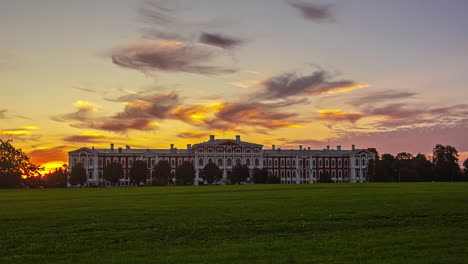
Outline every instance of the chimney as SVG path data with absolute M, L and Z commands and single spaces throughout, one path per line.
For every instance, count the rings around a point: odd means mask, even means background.
M 355 149 L 355 145 L 353 143 L 352 148 L 353 152 Z
M 240 141 L 240 135 L 236 135 L 236 141 Z
M 337 150 L 340 151 L 341 151 L 341 146 L 337 146 Z
M 311 147 L 308 147 L 308 150 L 311 150 Z
M 210 135 L 210 141 L 214 141 L 215 139 L 215 135 Z
M 94 148 L 96 147 L 92 146 L 92 150 L 96 149 Z
M 110 148 L 113 152 L 114 148 L 114 144 L 112 144 L 114 143 L 110 144 Z
M 191 150 L 192 148 L 191 144 L 187 144 L 187 150 Z
M 131 149 L 129 145 L 126 145 L 126 149 L 129 150 Z
M 327 150 L 330 150 L 330 146 L 328 144 L 327 146 Z
M 122 149 L 123 148 L 119 147 L 118 152 L 121 153 L 122 153 Z
M 300 149 L 302 152 L 303 148 L 301 144 L 299 147 L 299 151 Z
M 174 149 L 174 144 L 170 144 L 170 148 L 171 150 Z
M 272 150 L 275 150 L 275 145 L 272 145 Z

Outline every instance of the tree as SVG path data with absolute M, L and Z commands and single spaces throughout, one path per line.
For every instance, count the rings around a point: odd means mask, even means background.
M 22 176 L 28 177 L 35 176 L 40 176 L 39 169 L 40 171 L 40 167 L 31 163 L 29 158 L 21 149 L 17 149 L 11 144 L 11 140 L 4 141 L 0 138 L 0 188 L 17 188 L 21 187 L 21 182 Z
M 330 172 L 328 171 L 324 171 L 320 176 L 320 183 L 333 183 Z
M 203 170 L 203 178 L 209 183 L 207 184 L 212 184 L 218 182 L 222 179 L 223 173 L 220 169 L 216 164 L 211 162 L 211 163 L 206 164 Z
M 433 148 L 433 160 L 432 160 L 434 167 L 435 176 L 436 180 L 441 181 L 449 181 L 460 180 L 460 167 L 458 163 L 458 151 L 453 147 L 449 145 L 445 146 L 438 144 Z
M 464 179 L 465 181 L 468 180 L 468 158 L 463 162 L 464 172 Z
M 277 184 L 281 183 L 281 179 L 277 176 L 273 175 L 275 174 L 268 175 L 267 170 L 266 168 L 262 169 L 267 173 L 267 179 L 266 183 L 269 184 Z
M 108 181 L 115 186 L 119 183 L 120 179 L 124 178 L 124 170 L 121 164 L 119 163 L 113 162 L 109 164 L 104 168 L 103 176 L 104 180 Z
M 87 174 L 83 164 L 79 163 L 77 163 L 73 165 L 70 175 L 69 182 L 72 185 L 83 185 L 86 183 L 87 179 Z
M 369 182 L 373 182 L 375 181 L 376 171 L 376 161 L 374 159 L 370 159 L 367 166 L 367 172 L 368 180 Z
M 67 186 L 68 176 L 68 172 L 66 168 L 59 168 L 54 171 L 54 172 L 49 174 L 45 176 L 45 183 L 46 187 L 51 188 L 66 188 Z
M 195 180 L 196 172 L 192 162 L 186 161 L 185 160 L 176 170 L 176 175 L 175 173 L 176 180 L 176 184 L 184 186 L 193 185 Z
M 258 168 L 254 168 L 252 171 L 252 182 L 256 184 L 266 184 L 268 181 L 268 170 L 265 168 L 260 169 Z
M 242 182 L 246 182 L 247 180 L 250 176 L 250 169 L 247 167 L 249 166 L 243 165 L 238 164 L 233 167 L 230 179 L 231 184 L 239 184 Z
M 402 153 L 397 154 L 395 158 L 398 160 L 411 160 L 413 157 L 413 155 L 409 153 L 405 152 L 400 152 Z
M 130 169 L 129 174 L 130 182 L 133 183 L 137 184 L 137 185 L 142 182 L 145 183 L 147 179 L 148 175 L 148 170 L 146 161 L 138 160 L 133 163 L 131 168 Z
M 152 185 L 155 186 L 167 186 L 170 178 L 171 178 L 171 167 L 168 161 L 162 160 L 161 159 L 154 167 L 152 177 Z
M 395 157 L 390 154 L 383 154 L 381 158 L 377 160 L 376 164 L 374 180 L 376 182 L 391 182 L 395 180 L 396 171 L 395 168 Z
M 427 159 L 425 155 L 421 154 L 417 154 L 412 160 L 412 164 L 413 168 L 417 171 L 418 176 L 421 181 L 430 182 L 434 180 L 434 175 L 433 164 Z

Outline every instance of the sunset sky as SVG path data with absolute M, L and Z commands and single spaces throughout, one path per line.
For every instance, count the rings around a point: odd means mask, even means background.
M 33 161 L 51 168 L 67 162 L 67 152 L 80 147 L 108 148 L 111 142 L 119 146 L 130 145 L 136 148 L 168 148 L 172 142 L 179 148 L 206 140 L 209 134 L 230 138 L 239 133 L 243 140 L 264 144 L 267 149 L 273 144 L 285 148 L 296 148 L 301 145 L 315 149 L 339 145 L 346 149 L 355 143 L 359 148 L 376 147 L 380 153 L 430 153 L 436 143 L 454 145 L 465 158 L 468 153 L 468 0 L 359 0 L 323 1 L 301 0 L 177 0 L 155 1 L 119 0 L 86 0 L 74 1 L 52 0 L 2 0 L 0 4 L 0 139 L 10 139 L 31 156 Z

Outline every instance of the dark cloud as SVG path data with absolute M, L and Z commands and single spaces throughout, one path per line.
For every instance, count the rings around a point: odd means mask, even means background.
M 5 109 L 0 109 L 0 119 L 5 119 L 6 117 L 6 112 L 9 110 Z
M 75 86 L 77 87 L 71 87 L 74 89 L 86 92 L 93 93 L 97 93 L 97 91 L 92 89 L 81 87 Z
M 392 90 L 389 90 L 385 91 L 381 91 L 372 93 L 362 97 L 356 98 L 353 99 L 348 102 L 353 105 L 374 104 L 386 101 L 398 100 L 414 98 L 417 94 L 417 93 L 405 91 Z
M 180 100 L 178 94 L 174 92 L 170 93 L 151 93 L 143 92 L 141 93 L 133 94 L 121 97 L 115 100 L 118 102 L 122 102 L 127 104 L 126 105 L 123 112 L 119 113 L 114 117 L 117 119 L 151 118 L 162 119 L 167 118 L 170 112 L 180 104 Z
M 115 49 L 112 54 L 112 60 L 114 64 L 123 67 L 138 70 L 147 73 L 153 71 L 180 72 L 186 72 L 199 74 L 214 75 L 234 73 L 235 69 L 218 66 L 206 65 L 218 55 L 212 51 L 203 47 L 174 41 L 147 40 L 141 42 L 128 45 Z
M 243 42 L 242 40 L 235 38 L 223 35 L 224 34 L 210 33 L 202 33 L 200 37 L 200 42 L 209 45 L 211 45 L 219 47 L 226 49 L 231 49 L 242 44 Z
M 97 110 L 97 107 L 93 105 L 88 103 L 88 102 L 79 101 L 74 105 L 77 109 L 77 111 L 70 113 L 54 116 L 51 119 L 58 122 L 62 122 L 75 121 L 85 122 L 94 118 L 94 112 L 98 111 Z
M 294 73 L 287 73 L 275 76 L 263 82 L 264 90 L 256 94 L 256 98 L 267 99 L 280 99 L 293 96 L 314 95 L 318 95 L 327 93 L 342 92 L 358 88 L 366 87 L 366 85 L 359 84 L 350 80 L 334 80 L 335 77 L 323 70 L 318 70 L 308 75 L 300 76 Z
M 186 139 L 196 139 L 207 138 L 208 136 L 208 134 L 204 133 L 189 131 L 182 131 L 177 134 L 177 138 L 178 137 Z
M 154 120 L 142 118 L 138 118 L 136 119 L 112 119 L 102 120 L 102 122 L 97 122 L 90 124 L 90 127 L 96 129 L 114 132 L 120 132 L 118 133 L 128 132 L 129 130 L 150 131 L 154 130 L 158 127 L 154 124 Z
M 73 143 L 97 143 L 108 142 L 106 141 L 109 137 L 105 135 L 96 134 L 90 135 L 92 134 L 88 135 L 75 135 L 69 136 L 64 138 L 64 142 L 65 141 Z
M 190 124 L 212 130 L 221 130 L 244 131 L 245 128 L 258 131 L 262 131 L 287 127 L 293 127 L 303 122 L 297 119 L 298 114 L 294 113 L 288 113 L 283 109 L 285 105 L 267 104 L 255 102 L 242 103 L 230 102 L 224 102 L 213 108 L 201 106 L 200 105 L 179 107 L 172 114 L 173 118 L 184 122 Z
M 327 22 L 336 22 L 332 11 L 333 6 L 328 4 L 329 5 L 321 4 L 303 2 L 298 0 L 286 0 L 287 3 L 292 7 L 297 9 L 301 13 L 304 18 L 318 23 Z
M 348 121 L 352 123 L 354 123 L 359 120 L 365 117 L 362 113 L 350 112 L 346 112 L 339 110 L 323 110 L 319 112 L 319 118 L 320 120 L 329 121 Z

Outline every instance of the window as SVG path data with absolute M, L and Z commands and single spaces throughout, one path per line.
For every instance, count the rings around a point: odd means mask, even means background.
M 217 151 L 218 153 L 222 153 L 223 151 L 223 149 L 222 148 L 218 148 Z
M 125 167 L 125 158 L 121 158 L 121 163 L 122 167 Z
M 365 167 L 366 165 L 366 159 L 364 158 L 362 158 L 362 166 Z
M 254 150 L 254 153 L 258 153 L 259 151 L 258 147 L 257 149 L 256 147 Z
M 103 176 L 103 172 L 101 171 L 99 171 L 99 178 L 101 179 Z
M 171 166 L 174 167 L 175 165 L 175 160 L 173 157 L 171 160 Z
M 342 159 L 338 159 L 338 167 L 341 168 L 342 166 Z
M 93 159 L 91 156 L 89 159 L 89 166 L 93 166 Z
M 101 158 L 99 158 L 99 167 L 102 167 L 103 165 L 103 159 Z
M 301 158 L 299 161 L 299 166 L 302 167 L 303 167 L 303 161 Z
M 314 178 L 318 175 L 317 174 L 316 170 L 314 170 L 312 171 L 312 175 Z
M 348 167 L 348 159 L 344 159 L 344 166 L 347 167 Z
M 233 159 L 229 158 L 227 160 L 227 166 L 232 166 L 232 160 Z
M 338 172 L 338 177 L 341 178 L 342 178 L 342 172 L 340 169 Z
M 274 162 L 274 166 L 277 167 L 278 167 L 278 159 L 275 158 Z
M 255 166 L 259 166 L 259 160 L 257 157 L 255 160 Z
M 236 148 L 235 152 L 236 150 L 236 153 L 241 153 L 241 149 L 240 148 Z
M 218 165 L 218 167 L 222 167 L 223 165 L 223 161 L 220 157 L 217 161 Z
M 281 167 L 285 167 L 284 166 L 285 162 L 284 164 L 284 159 L 281 159 Z
M 287 170 L 286 174 L 288 179 L 289 178 L 290 178 L 291 175 L 290 170 Z
M 236 165 L 241 165 L 241 160 L 242 159 L 238 158 L 236 160 Z
M 325 167 L 329 167 L 329 159 L 325 159 Z
M 321 159 L 319 159 L 319 167 L 322 167 L 323 165 L 323 160 Z
M 200 167 L 201 166 L 204 166 L 204 163 L 203 158 L 200 158 L 198 163 Z
M 272 159 L 268 159 L 268 166 L 271 167 L 272 167 Z
M 248 153 L 252 152 L 251 151 L 250 148 L 247 148 L 245 152 Z
M 212 148 L 208 148 L 208 153 L 212 153 L 213 152 Z
M 359 164 L 359 160 L 357 157 L 355 161 L 356 163 L 355 164 L 358 168 Z
M 92 179 L 93 178 L 93 174 L 92 171 L 89 171 L 89 179 Z
M 210 157 L 208 160 L 208 164 L 214 163 L 213 162 L 213 161 Z
M 310 160 L 308 159 L 306 159 L 306 166 L 309 167 L 310 165 Z
M 292 166 L 295 167 L 296 165 L 296 161 L 294 158 L 292 161 Z
M 286 162 L 286 166 L 289 167 L 290 167 L 291 164 L 290 159 L 287 159 Z
M 246 159 L 246 164 L 247 166 L 251 166 L 251 163 L 249 158 Z
M 332 178 L 335 178 L 336 176 L 336 171 L 334 170 L 333 169 L 331 174 Z
M 133 159 L 131 157 L 129 160 L 129 167 L 131 167 L 133 163 Z
M 335 159 L 332 159 L 331 162 L 331 166 L 334 167 L 335 167 L 336 164 Z
M 316 167 L 316 159 L 313 159 L 312 162 L 312 166 L 315 167 Z
M 198 148 L 198 151 L 202 153 L 203 151 L 204 153 L 204 149 L 202 148 Z
M 344 177 L 347 178 L 348 176 L 348 172 L 346 169 L 344 172 Z
M 232 153 L 232 149 L 231 148 L 227 148 L 226 151 L 228 153 Z
M 284 170 L 281 170 L 281 178 L 284 178 Z

